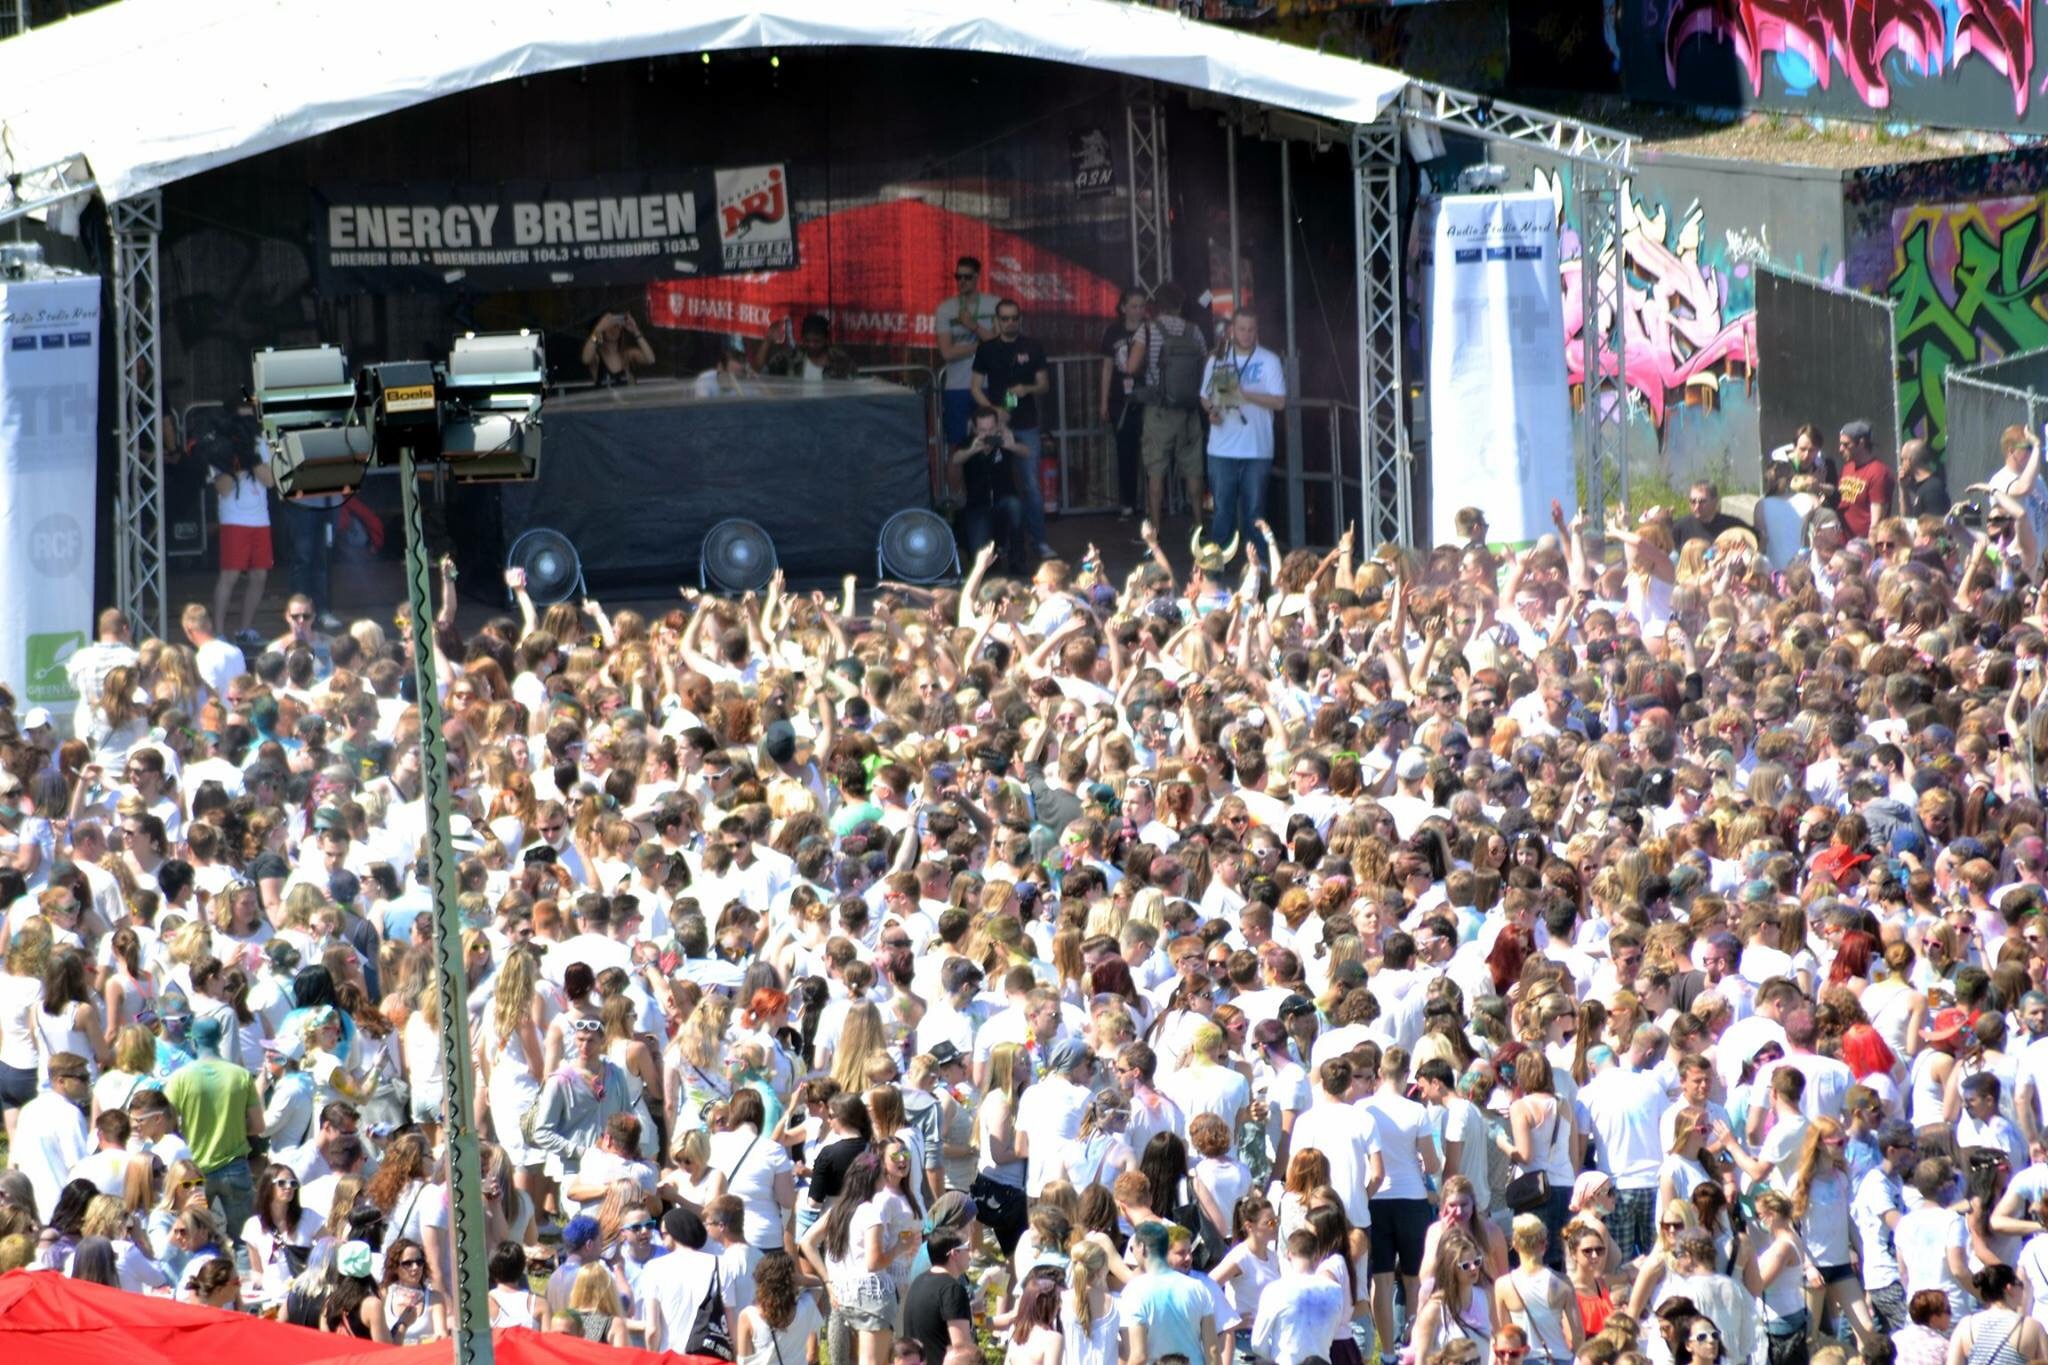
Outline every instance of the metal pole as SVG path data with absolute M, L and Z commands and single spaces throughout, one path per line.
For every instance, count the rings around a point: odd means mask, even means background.
M 466 971 L 461 943 L 462 927 L 457 902 L 457 865 L 450 838 L 450 785 L 433 660 L 431 570 L 425 547 L 422 500 L 413 449 L 403 448 L 398 472 L 401 480 L 414 678 L 420 717 L 423 801 L 428 819 L 428 852 L 435 902 L 432 952 L 440 1015 L 439 1038 L 447 1081 L 443 1130 L 449 1170 L 453 1275 L 453 1332 L 457 1365 L 490 1365 L 493 1359 L 478 1135 L 474 1118 L 474 1073 L 471 1063 Z
M 1233 313 L 1242 306 L 1240 271 L 1237 176 L 1237 134 L 1234 113 L 1225 122 L 1229 245 L 1229 273 Z
M 1280 196 L 1283 280 L 1281 299 L 1285 339 L 1283 370 L 1289 399 L 1283 413 L 1287 455 L 1289 534 L 1290 542 L 1298 546 L 1306 541 L 1305 494 L 1302 479 L 1304 461 L 1302 416 L 1297 403 L 1300 381 L 1294 300 L 1293 210 L 1291 186 L 1291 142 L 1282 136 L 1278 142 L 1280 157 L 1279 192 Z M 1337 496 L 1336 507 L 1341 508 L 1341 471 L 1333 460 L 1331 471 Z M 1333 513 L 1332 540 L 1342 534 L 1341 511 Z M 1338 418 L 1332 408 L 1330 418 L 1333 428 Z

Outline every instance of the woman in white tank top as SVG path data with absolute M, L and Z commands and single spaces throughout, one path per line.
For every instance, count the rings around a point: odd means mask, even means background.
M 1924 1037 L 1924 1049 L 1912 1057 L 1908 1070 L 1907 1121 L 1917 1128 L 1943 1124 L 1943 1103 L 1946 1078 L 1956 1062 L 1953 1054 L 1960 1028 L 1959 1018 L 1955 1030 L 1947 1033 L 1933 1032 Z M 1961 1012 L 1943 1011 L 1945 1015 Z
M 1529 1365 L 1568 1365 L 1584 1338 L 1576 1294 L 1569 1283 L 1543 1263 L 1549 1237 L 1542 1220 L 1532 1214 L 1520 1214 L 1513 1221 L 1511 1239 L 1517 1258 L 1517 1268 L 1495 1284 L 1495 1297 L 1504 1322 L 1511 1322 L 1523 1329 L 1528 1341 Z
M 75 950 L 56 950 L 44 972 L 42 1001 L 32 1014 L 41 1055 L 39 1069 L 47 1080 L 48 1057 L 60 1052 L 68 1052 L 86 1059 L 90 1078 L 95 1079 L 109 1057 L 100 1008 L 88 984 L 84 956 Z

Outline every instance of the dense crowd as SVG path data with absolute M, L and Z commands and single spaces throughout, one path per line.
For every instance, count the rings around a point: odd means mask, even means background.
M 1862 429 L 1844 435 L 1842 466 L 1802 447 L 1808 542 L 1776 558 L 1701 485 L 1685 515 L 1567 521 L 1520 553 L 1490 549 L 1483 509 L 1461 514 L 1462 545 L 1284 550 L 1261 522 L 1242 557 L 1197 535 L 1185 576 L 1159 550 L 1118 582 L 1095 553 L 1000 580 L 985 548 L 960 588 L 886 590 L 866 610 L 816 593 L 685 599 L 663 616 L 529 601 L 463 635 L 445 570 L 432 671 L 446 704 L 466 1002 L 436 990 L 409 629 L 363 620 L 330 635 L 295 597 L 278 638 L 245 652 L 194 603 L 176 640 L 134 641 L 114 611 L 70 662 L 76 723 L 0 698 L 0 1085 L 11 1167 L 0 1181 L 0 1262 L 396 1342 L 448 1334 L 453 1253 L 442 1140 L 451 1072 L 475 1076 L 493 1322 L 739 1362 L 1106 1362 L 1706 1365 L 1737 1358 L 2005 1365 L 2048 1356 L 2048 895 L 2036 761 L 2047 738 L 2037 445 L 2018 435 L 1983 516 L 1897 516 Z M 474 1055 L 441 1055 L 440 1011 L 467 1008 Z

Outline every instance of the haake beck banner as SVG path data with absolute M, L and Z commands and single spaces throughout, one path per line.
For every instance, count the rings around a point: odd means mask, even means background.
M 776 165 L 484 184 L 332 185 L 313 190 L 315 276 L 320 291 L 330 294 L 433 290 L 456 287 L 478 292 L 575 284 L 627 284 L 670 278 L 790 269 L 798 263 L 785 167 Z

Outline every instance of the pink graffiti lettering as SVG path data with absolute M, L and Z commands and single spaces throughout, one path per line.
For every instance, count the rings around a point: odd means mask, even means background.
M 1756 345 L 1755 313 L 1729 316 L 1720 274 L 1700 261 L 1704 214 L 1695 203 L 1673 234 L 1666 208 L 1649 214 L 1627 184 L 1623 189 L 1625 387 L 1639 399 L 1660 432 L 1673 403 L 1713 402 L 1723 379 L 1754 374 Z M 1582 252 L 1571 233 L 1565 235 L 1561 273 L 1568 381 L 1583 392 Z M 1613 349 L 1603 346 L 1599 362 L 1600 384 L 1612 382 L 1617 370 Z M 1611 261 L 1611 245 L 1602 252 L 1602 269 Z M 1538 186 L 1557 191 L 1539 171 Z M 1603 336 L 1614 320 L 1601 318 Z
M 1729 44 L 1745 69 L 1754 93 L 1762 93 L 1765 58 L 1784 52 L 1804 60 L 1822 89 L 1827 89 L 1838 66 L 1865 105 L 1876 110 L 1890 107 L 1891 87 L 1883 67 L 1895 54 L 1920 74 L 1932 76 L 1974 57 L 1992 67 L 2012 85 L 2016 113 L 2024 114 L 2028 103 L 2033 62 L 2031 0 L 1952 0 L 1946 7 L 1938 0 L 1675 0 L 1664 28 L 1667 78 L 1676 89 L 1680 51 L 1696 36 Z

